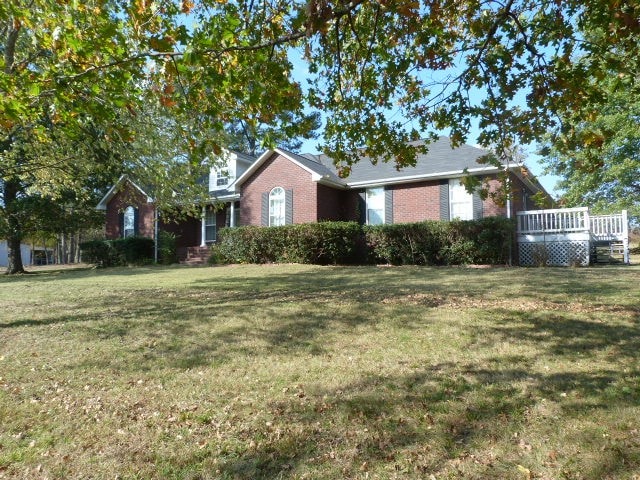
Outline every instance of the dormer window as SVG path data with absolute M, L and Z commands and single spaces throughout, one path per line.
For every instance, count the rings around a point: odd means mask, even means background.
M 220 170 L 212 168 L 210 173 L 209 182 L 209 191 L 219 190 L 224 189 L 230 184 L 232 179 L 229 169 L 225 168 Z
M 229 176 L 228 171 L 224 171 L 216 172 L 216 186 L 219 187 L 223 187 L 228 185 L 229 183 Z

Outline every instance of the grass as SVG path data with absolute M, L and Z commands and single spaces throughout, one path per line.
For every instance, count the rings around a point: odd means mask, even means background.
M 637 479 L 640 468 L 640 266 L 567 269 L 325 267 L 286 265 L 57 271 L 0 279 L 0 478 L 336 479 L 453 478 L 558 479 Z

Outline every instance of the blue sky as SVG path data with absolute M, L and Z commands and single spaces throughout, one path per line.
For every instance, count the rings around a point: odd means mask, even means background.
M 522 145 L 527 154 L 525 163 L 529 169 L 537 178 L 546 190 L 555 198 L 559 197 L 559 192 L 555 187 L 560 178 L 553 175 L 543 175 L 544 167 L 541 163 L 541 157 L 535 154 L 536 149 L 536 145 Z M 289 58 L 293 65 L 292 76 L 301 83 L 302 87 L 306 88 L 307 84 L 306 79 L 309 75 L 305 62 L 301 60 L 302 52 L 298 49 L 290 49 Z M 301 147 L 301 151 L 305 153 L 321 153 L 319 148 L 322 142 L 321 136 L 319 139 L 305 141 Z M 480 131 L 477 126 L 477 122 L 474 122 L 467 143 L 472 145 L 476 144 L 476 139 Z M 436 132 L 446 136 L 448 132 L 444 131 Z M 427 132 L 421 132 L 426 136 Z

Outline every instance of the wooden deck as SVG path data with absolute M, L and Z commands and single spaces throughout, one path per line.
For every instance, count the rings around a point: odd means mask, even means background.
M 606 257 L 609 262 L 619 257 L 622 262 L 629 263 L 629 243 L 627 210 L 611 215 L 591 215 L 587 206 L 577 208 L 523 211 L 517 213 L 517 230 L 520 265 L 586 265 L 597 262 Z

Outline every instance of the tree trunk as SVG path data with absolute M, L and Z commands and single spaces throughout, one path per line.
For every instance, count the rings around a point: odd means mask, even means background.
M 25 273 L 21 255 L 21 246 L 22 234 L 19 220 L 15 209 L 15 205 L 20 187 L 19 182 L 15 180 L 5 180 L 4 185 L 4 202 L 7 219 L 7 235 L 8 263 L 6 273 L 10 274 Z

